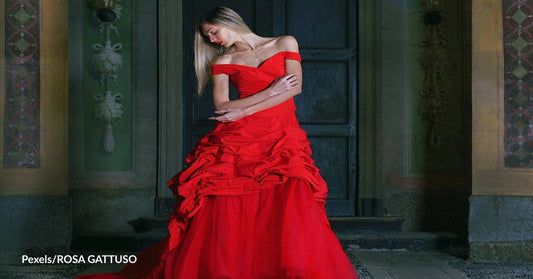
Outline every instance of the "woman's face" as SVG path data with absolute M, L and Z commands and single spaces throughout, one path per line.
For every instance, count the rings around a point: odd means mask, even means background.
M 226 47 L 230 47 L 234 43 L 237 33 L 234 31 L 224 26 L 214 24 L 204 23 L 201 26 L 202 32 L 207 39 L 212 43 Z

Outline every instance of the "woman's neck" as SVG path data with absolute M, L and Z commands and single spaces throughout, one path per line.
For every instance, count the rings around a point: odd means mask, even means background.
M 245 34 L 239 34 L 237 39 L 234 44 L 235 51 L 253 51 L 257 49 L 257 48 L 260 44 L 263 38 L 259 36 L 254 33 L 249 33 Z

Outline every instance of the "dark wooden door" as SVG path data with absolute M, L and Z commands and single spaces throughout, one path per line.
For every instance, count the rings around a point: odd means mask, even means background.
M 303 93 L 296 97 L 297 115 L 302 127 L 308 134 L 313 152 L 313 157 L 328 185 L 329 191 L 326 208 L 329 216 L 354 216 L 356 207 L 357 155 L 356 129 L 357 63 L 357 24 L 356 1 L 344 0 L 258 0 L 254 1 L 244 0 L 216 1 L 203 0 L 199 1 L 184 1 L 183 8 L 184 62 L 183 103 L 185 107 L 184 124 L 184 145 L 185 151 L 191 150 L 194 142 L 212 129 L 213 123 L 206 120 L 214 111 L 209 86 L 202 97 L 195 97 L 196 85 L 193 64 L 193 42 L 194 26 L 204 11 L 219 5 L 227 6 L 237 11 L 257 34 L 264 36 L 292 35 L 298 40 L 302 57 L 303 79 Z M 236 96 L 235 92 L 232 88 L 232 96 Z

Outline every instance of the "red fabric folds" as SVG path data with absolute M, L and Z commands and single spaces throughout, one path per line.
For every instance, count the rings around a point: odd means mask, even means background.
M 210 133 L 199 141 L 193 151 L 187 158 L 188 168 L 171 179 L 167 184 L 180 199 L 175 212 L 169 219 L 169 229 L 171 233 L 175 233 L 176 242 L 171 238 L 171 249 L 179 242 L 179 238 L 188 218 L 192 217 L 203 204 L 206 196 L 217 195 L 239 195 L 264 190 L 286 182 L 290 178 L 298 178 L 309 183 L 318 202 L 324 203 L 327 193 L 326 184 L 318 172 L 311 157 L 311 150 L 304 131 L 300 129 L 293 113 L 258 120 L 254 117 L 248 117 L 232 123 L 221 123 Z

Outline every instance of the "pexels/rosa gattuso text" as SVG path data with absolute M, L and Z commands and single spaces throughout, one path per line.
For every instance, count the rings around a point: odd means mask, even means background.
M 35 257 L 26 255 L 22 255 L 21 260 L 22 264 L 80 264 L 84 263 L 95 264 L 123 264 L 134 263 L 137 261 L 137 257 L 134 255 L 55 255 L 49 256 L 47 255 Z

